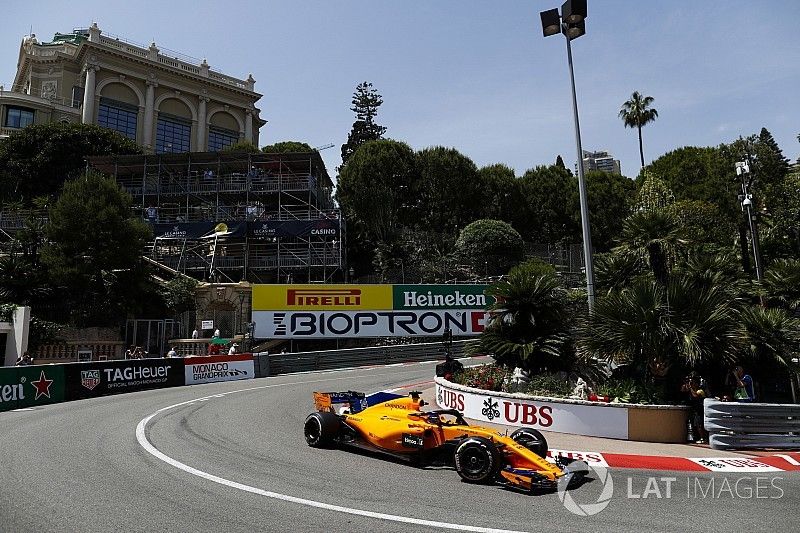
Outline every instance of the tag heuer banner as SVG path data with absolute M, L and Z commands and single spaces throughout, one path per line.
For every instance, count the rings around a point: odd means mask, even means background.
M 254 285 L 253 290 L 253 320 L 256 324 L 255 335 L 259 338 L 324 338 L 412 336 L 439 336 L 449 328 L 455 336 L 479 335 L 484 329 L 488 307 L 494 300 L 485 294 L 486 285 L 309 285 Z

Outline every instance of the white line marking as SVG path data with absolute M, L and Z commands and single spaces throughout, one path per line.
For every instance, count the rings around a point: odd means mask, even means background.
M 342 379 L 348 378 L 331 378 L 309 381 L 277 384 L 248 388 L 199 398 L 175 404 L 158 410 L 140 421 L 136 429 L 136 438 L 143 449 L 158 459 L 176 468 L 188 473 L 216 483 L 236 489 L 270 498 L 341 513 L 396 522 L 410 524 L 454 530 L 481 533 L 524 533 L 518 531 L 489 528 L 414 518 L 340 506 L 282 494 L 261 489 L 219 477 L 184 464 L 166 455 L 153 446 L 147 438 L 146 431 L 148 423 L 157 415 L 174 408 L 245 391 Z
M 788 455 L 784 454 L 776 454 L 775 457 L 780 457 L 790 464 L 794 465 L 795 466 L 800 466 L 800 462 L 799 462 L 792 457 Z

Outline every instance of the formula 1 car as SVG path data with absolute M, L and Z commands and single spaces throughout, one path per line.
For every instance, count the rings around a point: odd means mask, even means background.
M 489 428 L 468 425 L 459 411 L 452 409 L 421 411 L 425 404 L 417 392 L 411 392 L 408 397 L 381 392 L 367 398 L 362 392 L 343 392 L 313 393 L 316 411 L 307 416 L 304 426 L 304 435 L 309 446 L 316 447 L 345 446 L 383 453 L 419 466 L 434 465 L 453 466 L 464 482 L 490 484 L 497 483 L 511 488 L 533 492 L 555 489 L 560 479 L 571 485 L 576 476 L 565 477 L 568 460 L 558 458 L 556 465 L 546 461 L 547 443 L 543 435 L 535 429 L 521 428 L 508 435 Z

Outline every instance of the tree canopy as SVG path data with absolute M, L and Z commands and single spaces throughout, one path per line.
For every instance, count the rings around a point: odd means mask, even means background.
M 131 140 L 112 130 L 91 124 L 48 123 L 29 126 L 12 135 L 0 143 L 0 201 L 17 200 L 29 203 L 34 197 L 55 195 L 66 180 L 84 171 L 86 164 L 85 158 L 92 156 L 135 154 L 141 153 L 141 149 Z
M 297 141 L 283 141 L 262 147 L 261 151 L 264 153 L 305 153 L 315 151 L 308 143 Z

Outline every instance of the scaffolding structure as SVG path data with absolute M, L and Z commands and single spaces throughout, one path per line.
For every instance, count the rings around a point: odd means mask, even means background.
M 318 151 L 306 153 L 196 153 L 93 157 L 89 159 L 90 167 L 114 178 L 133 198 L 133 210 L 153 228 L 154 239 L 147 245 L 146 256 L 161 265 L 203 281 L 220 282 L 287 283 L 343 281 L 345 275 L 346 225 L 332 199 L 332 183 Z

